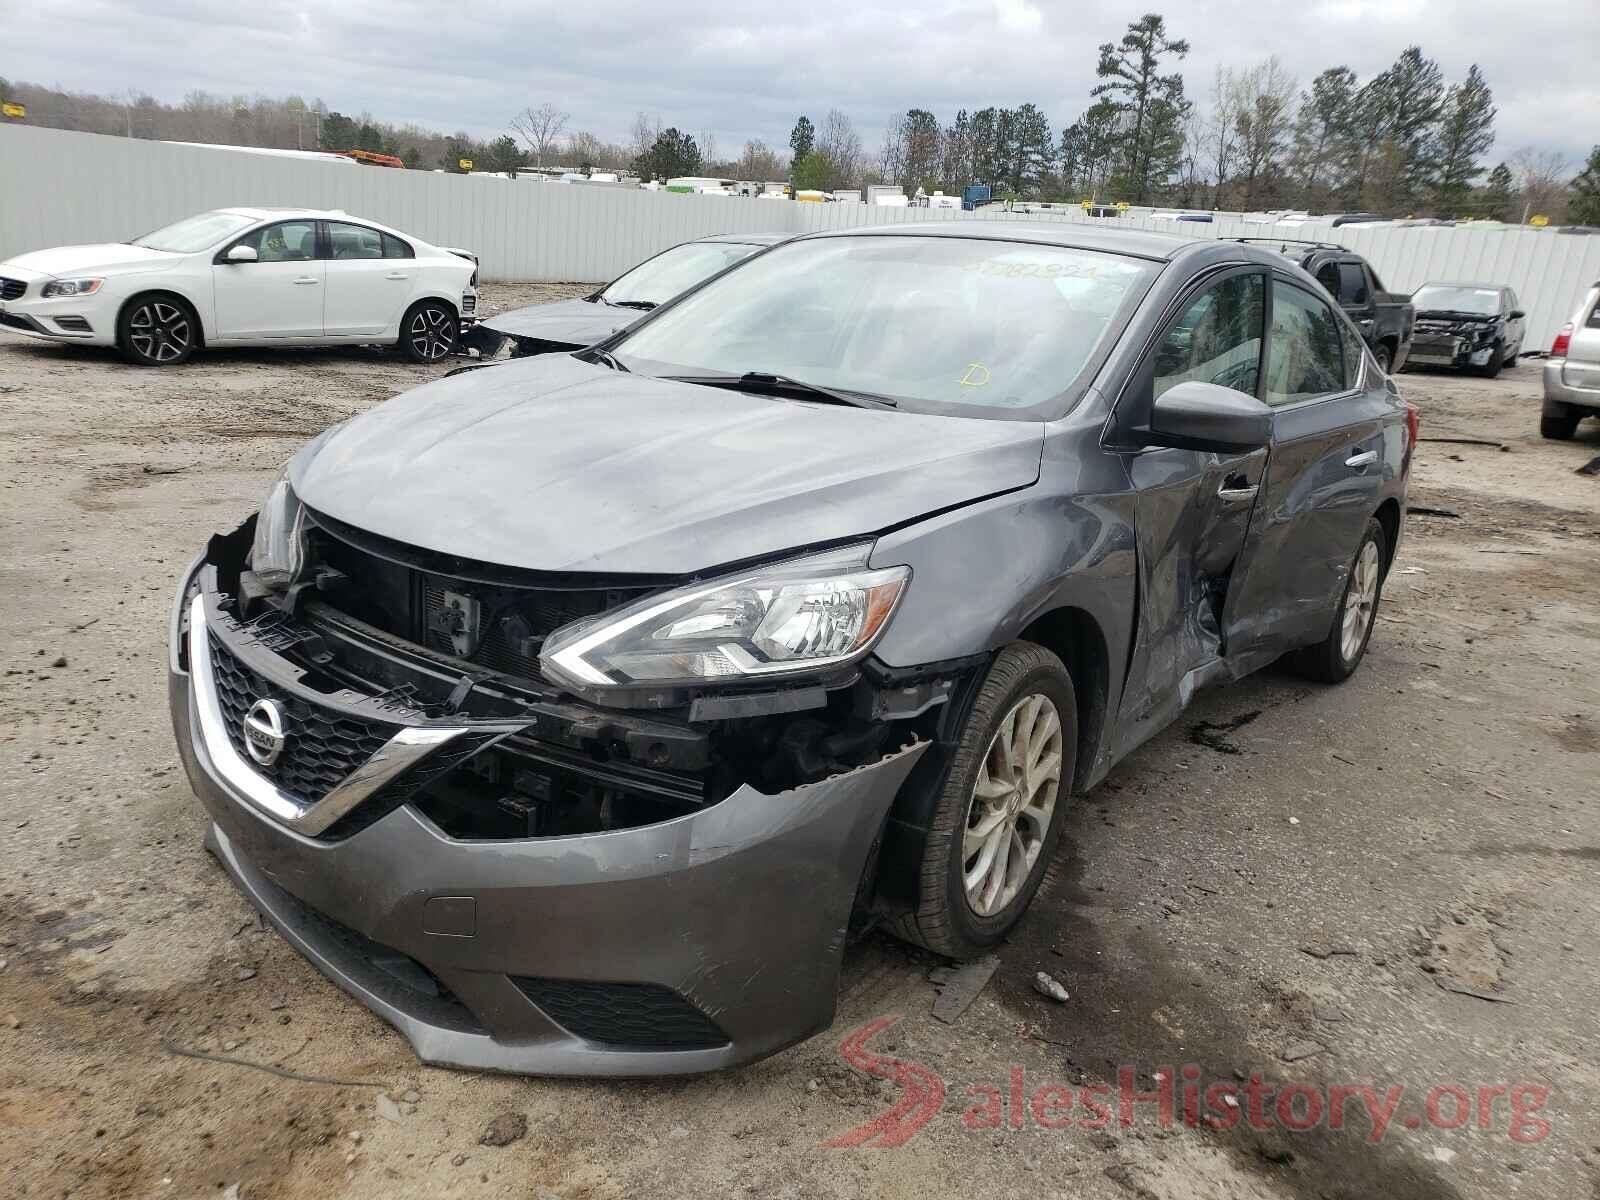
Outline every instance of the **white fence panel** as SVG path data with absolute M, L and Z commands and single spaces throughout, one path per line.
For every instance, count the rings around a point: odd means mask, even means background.
M 932 220 L 1020 221 L 1149 229 L 1181 237 L 1280 237 L 1333 241 L 1365 255 L 1391 290 L 1407 293 L 1430 279 L 1488 280 L 1513 286 L 1528 311 L 1528 348 L 1546 349 L 1584 291 L 1600 277 L 1600 238 L 1521 228 L 1353 226 L 1336 229 L 1319 221 L 1282 229 L 1223 216 L 1212 223 L 1179 223 L 1142 216 L 1099 220 L 1075 212 L 1021 215 L 986 209 L 973 213 L 700 196 L 364 167 L 12 125 L 0 128 L 0 259 L 51 245 L 125 240 L 194 212 L 236 204 L 337 208 L 400 228 L 440 245 L 464 246 L 478 253 L 487 279 L 600 281 L 611 278 L 650 255 L 682 241 L 723 232 L 804 232 Z

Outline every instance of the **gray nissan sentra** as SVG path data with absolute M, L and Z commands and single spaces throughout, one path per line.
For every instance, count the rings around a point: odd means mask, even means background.
M 184 764 L 212 820 L 207 844 L 243 891 L 319 969 L 402 1031 L 425 1061 L 480 1069 L 600 1075 L 690 1072 L 749 1062 L 830 1024 L 843 944 L 872 922 L 956 959 L 992 948 L 1023 915 L 1052 857 L 1069 804 L 1186 707 L 1198 686 L 1242 676 L 1283 656 L 1310 678 L 1335 684 L 1360 665 L 1399 536 L 1417 420 L 1324 291 L 1280 254 L 1242 244 L 1076 225 L 954 221 L 856 229 L 790 240 L 732 267 L 592 349 L 473 368 L 418 388 L 321 435 L 294 457 L 256 515 L 210 543 L 182 581 L 171 627 L 171 711 Z

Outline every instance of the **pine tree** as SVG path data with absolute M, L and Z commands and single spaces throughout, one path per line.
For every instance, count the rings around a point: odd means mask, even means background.
M 1161 68 L 1168 59 L 1182 59 L 1189 51 L 1188 41 L 1168 38 L 1163 16 L 1152 13 L 1131 24 L 1120 43 L 1101 44 L 1097 76 L 1108 81 L 1091 89 L 1093 96 L 1111 99 L 1117 108 L 1129 116 L 1122 138 L 1123 181 L 1135 203 L 1145 203 L 1154 188 L 1165 182 L 1176 169 L 1181 150 L 1181 120 L 1187 108 L 1181 73 L 1161 74 Z
M 1472 183 L 1485 170 L 1477 163 L 1494 142 L 1493 122 L 1496 114 L 1492 94 L 1476 63 L 1470 67 L 1465 82 L 1450 88 L 1445 101 L 1435 149 L 1438 175 L 1435 191 L 1435 202 L 1440 216 L 1456 216 L 1469 196 Z
M 1387 199 L 1392 208 L 1409 209 L 1434 178 L 1437 166 L 1435 135 L 1445 99 L 1445 88 L 1441 71 L 1436 61 L 1423 57 L 1419 46 L 1411 46 L 1404 51 L 1389 70 L 1383 96 L 1386 109 L 1383 115 L 1394 150 L 1391 158 L 1394 175 Z
M 792 131 L 789 143 L 792 151 L 793 161 L 797 163 L 811 153 L 815 139 L 815 129 L 808 117 L 802 115 L 796 123 Z
M 1568 208 L 1569 220 L 1581 225 L 1600 226 L 1600 145 L 1595 145 L 1588 157 L 1584 169 L 1572 181 L 1572 192 Z
M 1315 205 L 1319 187 L 1329 191 L 1340 183 L 1346 170 L 1355 123 L 1356 76 L 1348 67 L 1340 66 L 1323 70 L 1313 81 L 1310 90 L 1303 94 L 1294 132 L 1293 165 L 1302 189 L 1302 203 Z

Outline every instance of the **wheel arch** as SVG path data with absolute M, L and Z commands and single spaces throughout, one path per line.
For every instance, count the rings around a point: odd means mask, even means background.
M 1401 512 L 1399 500 L 1392 496 L 1385 499 L 1377 508 L 1374 517 L 1383 529 L 1385 536 L 1385 550 L 1384 573 L 1386 575 L 1397 551 L 1401 522 Z
M 166 296 L 174 298 L 185 304 L 194 316 L 197 332 L 196 349 L 204 349 L 208 341 L 207 314 L 203 305 L 196 298 L 180 288 L 171 286 L 145 287 L 134 291 L 118 306 L 113 333 L 119 342 L 123 317 L 135 303 L 149 297 Z
M 1105 634 L 1097 619 L 1086 609 L 1067 604 L 1037 616 L 1019 634 L 1017 639 L 1041 645 L 1061 659 L 1072 681 L 1077 708 L 1077 740 L 1073 790 L 1080 791 L 1092 774 L 1108 721 L 1110 682 L 1110 655 Z

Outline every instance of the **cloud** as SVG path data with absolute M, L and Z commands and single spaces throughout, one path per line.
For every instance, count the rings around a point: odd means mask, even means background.
M 948 121 L 958 109 L 1035 102 L 1062 128 L 1087 107 L 1099 43 L 1115 40 L 1150 5 L 1096 0 L 1049 8 L 1026 0 L 928 0 L 913 11 L 876 0 L 708 4 L 701 0 L 629 0 L 577 5 L 540 0 L 516 6 L 441 6 L 416 0 L 347 0 L 336 6 L 266 0 L 224 7 L 192 0 L 39 0 L 7 7 L 7 71 L 19 78 L 75 90 L 114 92 L 135 88 L 175 101 L 187 90 L 320 97 L 333 109 L 483 136 L 496 136 L 519 109 L 551 99 L 573 115 L 570 127 L 620 141 L 638 110 L 693 132 L 712 131 L 724 153 L 752 136 L 783 147 L 796 117 L 838 107 L 851 115 L 872 148 L 891 114 L 919 106 Z M 1325 67 L 1343 64 L 1370 78 L 1414 41 L 1440 62 L 1448 79 L 1460 79 L 1472 61 L 1481 64 L 1500 108 L 1493 162 L 1524 146 L 1561 151 L 1576 161 L 1587 153 L 1597 90 L 1592 80 L 1595 42 L 1584 0 L 1520 9 L 1514 21 L 1492 0 L 1320 0 L 1297 8 L 1292 23 L 1276 18 L 1254 0 L 1185 0 L 1163 5 L 1170 31 L 1194 47 L 1182 67 L 1191 97 L 1204 101 L 1216 66 L 1247 66 L 1275 53 L 1303 87 Z

